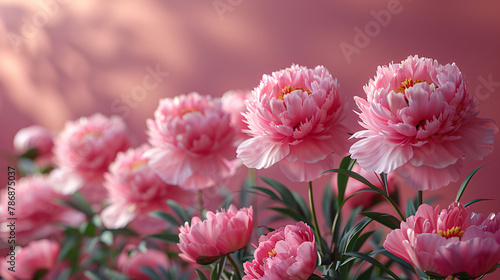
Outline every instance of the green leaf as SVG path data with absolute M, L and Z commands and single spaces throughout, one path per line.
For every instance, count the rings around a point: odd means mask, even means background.
M 194 268 L 196 273 L 200 280 L 208 280 L 204 274 L 197 268 Z
M 393 230 L 399 228 L 401 221 L 399 220 L 395 217 L 391 215 L 386 213 L 370 212 L 362 212 L 360 214 L 368 217 L 388 227 Z
M 307 279 L 310 280 L 321 280 L 324 279 L 319 276 L 315 274 L 313 274 Z
M 299 213 L 300 214 L 304 217 L 305 217 L 308 222 L 311 221 L 311 214 L 308 207 L 307 207 L 306 203 L 302 197 L 296 192 L 291 191 L 296 203 L 299 207 L 300 208 L 296 210 L 300 210 Z
M 493 199 L 475 199 L 473 200 L 472 200 L 464 204 L 464 207 L 466 207 L 477 202 L 491 200 L 495 200 Z
M 62 261 L 62 260 L 67 258 L 67 257 L 74 248 L 78 245 L 79 241 L 79 237 L 77 236 L 67 236 L 67 238 L 63 245 L 61 249 L 58 257 L 58 261 Z
M 159 211 L 153 211 L 148 214 L 149 216 L 166 221 L 170 224 L 175 226 L 178 227 L 182 225 L 170 214 L 163 211 L 161 211 L 157 210 Z
M 151 268 L 149 267 L 141 266 L 139 269 L 149 277 L 150 279 L 155 280 L 162 280 L 160 276 Z
M 345 247 L 341 247 L 341 248 L 345 248 L 343 252 L 349 252 L 353 251 L 353 249 L 359 236 L 361 233 L 372 220 L 371 218 L 365 218 L 357 224 L 347 232 L 345 241 L 343 242 L 346 244 Z
M 465 190 L 472 177 L 474 176 L 477 171 L 483 167 L 484 167 L 484 165 L 479 167 L 474 170 L 469 174 L 461 185 L 461 187 L 460 187 L 456 197 L 455 202 L 459 202 L 459 201 Z
M 331 228 L 333 225 L 333 218 L 335 215 L 337 207 L 332 188 L 330 183 L 328 183 L 324 190 L 322 202 L 322 206 L 323 212 L 328 228 Z
M 196 261 L 197 263 L 203 265 L 207 265 L 212 263 L 216 261 L 221 257 L 219 256 L 201 256 L 196 259 Z
M 291 218 L 297 221 L 301 221 L 309 223 L 304 217 L 292 209 L 288 208 L 275 207 L 271 207 L 267 209 L 273 210 Z
M 411 198 L 409 198 L 407 202 L 405 210 L 406 214 L 406 217 L 414 216 L 416 212 L 416 202 Z
M 358 251 L 360 250 L 362 245 L 366 242 L 366 240 L 372 236 L 375 231 L 372 231 L 365 233 L 359 236 L 356 241 L 355 246 L 354 246 L 352 251 Z
M 260 187 L 256 187 L 254 186 L 250 188 L 261 192 L 265 194 L 271 199 L 275 201 L 277 201 L 282 202 L 280 198 L 272 191 L 268 189 Z
M 106 230 L 101 233 L 100 238 L 101 242 L 109 246 L 111 246 L 113 245 L 114 237 L 113 233 L 110 231 Z
M 376 250 L 371 253 L 370 254 L 370 255 L 374 255 L 380 253 L 384 255 L 394 261 L 402 267 L 407 270 L 413 273 L 416 273 L 412 265 L 406 261 L 387 251 L 386 249 L 382 248 L 377 250 Z
M 370 257 L 370 256 L 360 252 L 347 252 L 343 254 L 349 256 L 351 256 L 360 259 L 361 259 L 370 263 L 379 268 L 397 280 L 400 280 L 400 278 L 389 269 L 381 263 L 372 257 Z
M 292 193 L 291 192 L 288 188 L 279 182 L 269 178 L 264 177 L 260 177 L 260 179 L 273 188 L 279 193 L 282 198 L 283 203 L 293 209 L 296 209 L 297 207 L 295 200 Z
M 189 222 L 190 220 L 189 214 L 188 214 L 186 210 L 181 207 L 178 203 L 173 200 L 167 200 L 167 203 L 173 210 L 180 219 L 182 221 L 182 225 L 185 222 Z
M 345 175 L 346 174 L 339 173 L 337 176 L 337 187 L 338 191 L 337 198 L 337 204 L 340 205 L 344 199 L 345 190 L 348 182 L 349 176 Z M 351 156 L 347 156 L 342 159 L 342 160 L 339 166 L 339 169 L 349 170 L 350 171 L 349 167 L 352 161 L 350 157 Z
M 349 170 L 337 169 L 332 169 L 322 173 L 322 174 L 328 172 L 336 172 L 340 174 L 346 175 L 357 180 L 372 189 L 376 192 L 386 197 L 386 196 L 385 192 L 371 183 L 365 178 L 357 173 L 354 172 Z
M 153 238 L 161 240 L 168 243 L 175 243 L 173 244 L 179 243 L 179 237 L 177 234 L 169 233 L 159 233 L 161 234 L 156 234 L 145 236 L 145 238 Z
M 100 276 L 96 273 L 92 271 L 88 270 L 86 270 L 85 272 L 84 270 L 84 275 L 88 278 L 92 280 L 105 280 L 104 278 Z

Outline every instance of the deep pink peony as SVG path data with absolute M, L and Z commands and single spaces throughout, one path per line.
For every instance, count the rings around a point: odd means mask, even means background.
M 231 114 L 231 121 L 232 125 L 237 131 L 238 144 L 245 140 L 249 138 L 248 134 L 244 132 L 248 129 L 248 125 L 246 124 L 245 119 L 242 113 L 246 111 L 246 106 L 245 101 L 253 98 L 252 92 L 249 90 L 232 90 L 223 94 L 222 99 L 221 97 L 223 109 Z
M 146 267 L 151 269 L 159 275 L 163 275 L 159 267 L 163 267 L 165 271 L 168 271 L 168 260 L 166 254 L 162 251 L 153 249 L 149 249 L 145 252 L 137 250 L 130 250 L 130 247 L 128 245 L 122 252 L 119 256 L 117 262 L 117 266 L 119 271 L 129 278 L 133 280 L 149 279 L 148 275 L 144 273 L 141 269 L 141 267 Z
M 349 149 L 352 156 L 365 170 L 380 173 L 388 173 L 397 169 L 402 177 L 414 190 L 435 190 L 459 179 L 462 171 L 462 156 L 478 160 L 493 152 L 494 133 L 498 130 L 492 120 L 477 117 L 478 113 L 477 105 L 472 96 L 467 94 L 465 81 L 456 64 L 439 65 L 435 60 L 410 56 L 400 64 L 378 67 L 376 76 L 363 88 L 367 95 L 367 100 L 355 96 L 355 100 L 360 110 L 361 125 L 366 129 L 353 134 L 353 138 L 361 138 Z
M 170 185 L 166 183 L 152 171 L 148 164 L 149 159 L 145 157 L 144 153 L 149 149 L 149 145 L 144 145 L 136 149 L 130 149 L 125 152 L 119 152 L 114 162 L 110 165 L 109 172 L 105 174 L 105 186 L 108 191 L 110 205 L 102 211 L 101 215 L 103 224 L 107 227 L 115 229 L 124 227 L 135 219 L 135 224 L 144 225 L 146 221 L 151 221 L 148 228 L 138 227 L 134 228 L 143 233 L 148 234 L 159 233 L 166 225 L 162 224 L 160 220 L 148 217 L 148 213 L 155 210 L 170 211 L 170 208 L 166 202 L 169 198 L 184 206 L 188 206 L 192 201 L 194 193 L 176 186 Z M 144 232 L 144 230 L 152 230 L 157 232 Z
M 33 148 L 36 152 L 36 156 L 35 161 L 40 168 L 48 167 L 52 164 L 53 154 L 54 138 L 54 134 L 50 131 L 44 127 L 37 125 L 33 125 L 19 130 L 16 134 L 14 138 L 13 143 L 15 151 L 18 155 L 23 155 Z
M 440 211 L 439 206 L 434 209 L 426 204 L 421 205 L 414 216 L 407 218 L 406 222 L 402 222 L 400 228 L 389 233 L 384 244 L 385 249 L 419 268 L 423 271 L 432 275 L 451 276 L 449 275 L 460 276 L 460 279 L 476 278 L 492 270 L 500 261 L 500 215 L 491 214 L 485 219 L 483 215 L 472 213 L 460 203 L 453 202 L 446 210 Z
M 252 207 L 238 210 L 234 205 L 231 205 L 226 212 L 223 208 L 221 212 L 214 213 L 212 212 L 207 212 L 207 219 L 202 220 L 198 217 L 193 217 L 190 226 L 187 221 L 185 225 L 180 227 L 179 241 L 178 246 L 182 253 L 178 255 L 184 260 L 190 263 L 198 263 L 202 264 L 207 262 L 214 261 L 223 255 L 231 253 L 247 246 L 253 229 L 253 212 Z
M 316 267 L 317 257 L 317 250 L 314 236 L 310 227 L 299 221 L 296 225 L 288 225 L 260 237 L 259 244 L 254 253 L 254 261 L 244 263 L 244 270 L 246 275 L 242 280 L 260 279 L 279 280 L 306 280 L 312 275 Z
M 355 195 L 348 200 L 343 207 L 355 208 L 361 206 L 364 208 L 368 208 L 376 204 L 380 198 L 384 199 L 382 196 L 376 193 L 368 192 L 364 192 Z M 374 185 L 383 190 L 385 190 L 383 186 L 377 177 L 373 172 L 369 172 L 360 167 L 358 164 L 355 164 L 351 170 L 359 174 L 365 178 Z M 369 187 L 362 183 L 354 179 L 350 178 L 347 183 L 344 195 L 344 199 L 363 189 L 370 189 Z M 387 174 L 388 188 L 389 194 L 394 193 L 398 187 L 398 175 L 393 172 Z M 337 180 L 338 176 L 336 172 L 332 178 L 332 187 L 335 193 L 338 194 Z
M 201 189 L 211 187 L 232 176 L 239 165 L 235 151 L 235 131 L 231 124 L 231 115 L 222 110 L 221 99 L 208 96 L 202 96 L 197 93 L 189 93 L 191 94 L 162 99 L 156 112 L 155 110 L 155 120 L 147 119 L 149 141 L 153 147 L 146 155 L 150 158 L 149 165 L 166 183 L 190 189 Z
M 43 239 L 44 240 L 33 241 L 23 248 L 17 247 L 16 249 L 15 264 L 15 273 L 7 269 L 11 266 L 8 262 L 7 264 L 8 258 L 2 258 L 0 265 L 0 276 L 7 280 L 29 280 L 34 279 L 38 271 L 43 270 L 47 270 L 42 279 L 48 280 L 55 279 L 58 273 L 61 272 L 61 266 L 56 262 L 61 248 L 57 242 Z
M 270 75 L 264 75 L 260 84 L 253 92 L 254 98 L 247 102 L 247 111 L 244 115 L 248 124 L 248 133 L 251 138 L 240 144 L 237 150 L 238 156 L 247 167 L 260 169 L 269 167 L 278 162 L 282 171 L 290 180 L 295 182 L 310 181 L 318 178 L 323 171 L 333 168 L 333 153 L 343 156 L 347 154 L 347 129 L 342 122 L 345 114 L 345 105 L 338 92 L 337 82 L 323 66 L 318 66 L 312 70 L 295 64 L 289 68 L 275 72 Z
M 63 232 L 63 228 L 62 224 L 70 226 L 77 226 L 85 220 L 85 216 L 81 213 L 58 202 L 57 199 L 68 199 L 68 196 L 60 193 L 55 190 L 54 183 L 50 175 L 35 175 L 27 177 L 23 177 L 16 183 L 15 200 L 15 216 L 8 216 L 7 208 L 11 196 L 6 188 L 2 190 L 1 202 L 0 205 L 5 211 L 0 211 L 0 221 L 7 221 L 8 217 L 17 217 L 15 231 L 17 244 L 24 245 L 32 240 L 44 238 L 58 238 L 62 236 Z M 4 242 L 9 235 L 10 229 L 2 225 L 1 230 L 1 238 Z

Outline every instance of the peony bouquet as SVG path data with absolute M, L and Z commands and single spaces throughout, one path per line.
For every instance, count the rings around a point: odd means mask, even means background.
M 297 65 L 265 75 L 253 91 L 229 91 L 219 98 L 193 93 L 162 99 L 152 118 L 146 121 L 149 142 L 134 147 L 122 118 L 97 114 L 69 122 L 61 132 L 53 133 L 38 125 L 20 130 L 13 141 L 17 160 L 9 168 L 9 184 L 2 190 L 1 203 L 3 210 L 0 237 L 7 254 L 0 263 L 0 275 L 5 279 L 266 279 L 271 280 L 344 279 L 480 279 L 497 268 L 500 262 L 500 214 L 473 213 L 468 205 L 485 200 L 480 198 L 465 203 L 460 200 L 477 169 L 464 176 L 463 162 L 468 159 L 480 160 L 492 153 L 494 136 L 498 129 L 493 120 L 479 117 L 478 103 L 468 93 L 463 75 L 455 64 L 440 65 L 436 60 L 411 56 L 401 62 L 378 67 L 375 77 L 363 88 L 367 96 L 354 98 L 362 130 L 356 131 L 347 125 L 350 115 L 336 80 L 323 65 L 312 68 Z M 463 179 L 455 201 L 436 206 L 424 192 L 441 188 Z M 292 182 L 307 186 L 307 198 L 270 177 L 257 177 L 257 173 L 274 165 Z M 398 196 L 404 183 L 416 191 L 414 197 L 402 206 Z M 249 175 L 241 186 L 227 186 L 240 171 L 246 169 Z M 322 203 L 315 202 L 313 192 L 322 191 Z M 317 186 L 320 177 L 328 177 L 328 186 Z

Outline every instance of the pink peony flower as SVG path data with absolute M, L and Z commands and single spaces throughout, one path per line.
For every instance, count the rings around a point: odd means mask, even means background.
M 159 267 L 161 267 L 168 271 L 168 260 L 166 254 L 161 251 L 153 249 L 149 249 L 145 252 L 140 251 L 136 250 L 130 250 L 130 247 L 126 247 L 119 256 L 117 262 L 118 270 L 126 276 L 131 279 L 149 279 L 149 276 L 142 271 L 140 267 L 145 267 L 149 268 L 153 270 L 159 275 L 163 275 Z
M 304 222 L 299 222 L 294 225 L 288 225 L 260 237 L 259 244 L 254 253 L 254 261 L 244 263 L 244 270 L 246 275 L 243 280 L 259 279 L 304 280 L 308 279 L 313 273 L 316 267 L 317 257 L 317 250 L 314 236 L 311 229 Z
M 101 177 L 107 170 L 109 165 L 115 158 L 118 152 L 126 150 L 130 145 L 126 132 L 126 128 L 125 124 L 121 118 L 117 116 L 113 116 L 108 118 L 100 114 L 95 114 L 87 118 L 82 117 L 76 121 L 71 122 L 67 122 L 64 129 L 56 139 L 55 144 L 55 154 L 58 165 L 62 168 L 73 172 L 80 175 L 84 178 L 91 177 Z
M 150 158 L 149 165 L 166 183 L 190 189 L 201 189 L 213 186 L 234 174 L 240 162 L 236 158 L 234 142 L 236 133 L 231 125 L 231 117 L 229 113 L 222 111 L 221 99 L 202 96 L 197 93 L 189 93 L 191 94 L 178 96 L 172 99 L 166 98 L 161 100 L 158 108 L 155 112 L 155 120 L 147 119 L 149 140 L 153 147 L 146 155 Z
M 50 166 L 53 156 L 53 152 L 52 150 L 54 145 L 53 141 L 54 137 L 53 133 L 44 127 L 37 125 L 33 125 L 19 130 L 16 134 L 13 141 L 15 152 L 19 155 L 23 155 L 33 148 L 36 152 L 36 156 L 35 160 L 41 167 Z
M 148 213 L 155 210 L 170 211 L 170 207 L 166 203 L 167 199 L 172 199 L 184 206 L 191 202 L 194 193 L 166 183 L 152 171 L 148 164 L 149 159 L 145 157 L 144 153 L 149 149 L 149 145 L 144 145 L 136 149 L 130 149 L 125 152 L 119 152 L 115 160 L 109 167 L 110 172 L 105 174 L 105 186 L 108 191 L 110 205 L 102 211 L 101 216 L 103 224 L 107 227 L 115 229 L 124 227 L 134 220 L 141 225 L 150 220 L 147 224 L 153 227 L 154 232 L 148 234 L 158 233 L 166 228 L 166 224 L 162 224 L 160 220 L 148 217 Z M 152 227 L 138 227 L 139 232 L 149 231 Z
M 355 133 L 352 137 L 361 139 L 350 148 L 350 153 L 365 170 L 379 173 L 397 170 L 402 177 L 414 190 L 435 190 L 459 179 L 462 171 L 462 155 L 474 159 L 481 159 L 493 151 L 494 134 L 498 130 L 492 120 L 477 117 L 478 113 L 477 104 L 466 91 L 466 84 L 456 64 L 439 65 L 435 60 L 410 56 L 399 64 L 392 64 L 377 69 L 377 75 L 364 88 L 367 95 L 367 100 L 355 96 L 355 100 L 360 110 L 361 125 L 366 129 Z
M 32 240 L 44 238 L 57 238 L 62 236 L 63 232 L 63 228 L 62 224 L 70 226 L 76 226 L 85 220 L 85 216 L 81 213 L 58 202 L 57 199 L 68 199 L 67 195 L 60 194 L 54 189 L 54 185 L 49 175 L 35 175 L 21 178 L 16 184 L 15 203 L 15 216 L 8 216 L 8 211 L 0 211 L 0 221 L 7 221 L 2 225 L 0 233 L 1 239 L 5 242 L 10 235 L 10 229 L 5 225 L 9 224 L 7 218 L 12 217 L 17 218 L 15 228 L 16 243 L 23 246 Z M 2 208 L 7 210 L 10 196 L 7 189 L 4 189 L 1 198 L 0 204 Z
M 247 167 L 260 169 L 269 167 L 278 162 L 282 171 L 290 180 L 295 182 L 310 181 L 318 178 L 323 171 L 333 168 L 333 152 L 342 156 L 347 155 L 347 129 L 342 122 L 345 114 L 345 105 L 338 92 L 337 82 L 323 66 L 310 69 L 297 65 L 293 65 L 289 68 L 275 72 L 270 75 L 264 75 L 260 84 L 253 92 L 254 98 L 246 102 L 248 111 L 244 115 L 248 124 L 247 133 L 252 137 L 240 144 L 237 150 L 238 156 Z
M 220 256 L 231 253 L 243 248 L 248 244 L 253 228 L 253 212 L 252 207 L 239 210 L 232 204 L 227 211 L 223 209 L 218 213 L 207 212 L 207 219 L 202 221 L 199 217 L 193 217 L 190 226 L 186 221 L 185 225 L 180 227 L 179 241 L 178 246 L 182 253 L 178 255 L 184 260 L 190 263 L 196 263 L 203 264 L 217 260 Z
M 460 276 L 460 279 L 476 278 L 492 270 L 500 262 L 500 215 L 491 214 L 486 220 L 483 216 L 472 213 L 460 203 L 454 202 L 445 210 L 440 211 L 439 206 L 434 209 L 426 204 L 421 205 L 414 216 L 407 218 L 406 222 L 402 222 L 400 228 L 389 233 L 384 244 L 385 249 L 408 262 L 413 264 L 422 271 L 434 276 Z
M 345 203 L 344 207 L 355 208 L 361 206 L 364 208 L 368 208 L 376 204 L 380 198 L 384 199 L 379 194 L 368 192 L 356 194 Z M 359 174 L 365 178 L 374 185 L 383 190 L 385 190 L 383 186 L 377 177 L 373 172 L 369 172 L 360 167 L 358 164 L 355 164 L 351 170 Z M 346 198 L 363 189 L 369 189 L 369 187 L 362 183 L 354 179 L 349 179 L 345 190 L 344 197 Z M 395 192 L 398 184 L 397 175 L 392 172 L 387 175 L 388 187 L 389 195 Z M 337 179 L 338 177 L 336 173 L 332 176 L 332 187 L 335 193 L 338 194 Z
M 223 94 L 222 99 L 222 106 L 225 111 L 231 113 L 231 124 L 237 131 L 238 144 L 250 137 L 244 131 L 248 130 L 248 125 L 246 124 L 245 119 L 242 113 L 246 111 L 246 106 L 245 101 L 253 98 L 252 92 L 249 90 L 232 90 Z
M 22 248 L 18 247 L 16 249 L 16 254 L 14 262 L 14 271 L 8 270 L 12 266 L 9 262 L 9 256 L 2 258 L 0 265 L 0 276 L 7 280 L 28 280 L 35 279 L 35 275 L 42 270 L 47 270 L 42 279 L 50 280 L 51 279 L 56 279 L 57 274 L 61 272 L 62 268 L 60 264 L 57 264 L 57 259 L 61 248 L 57 242 L 44 239 L 30 242 L 29 244 Z

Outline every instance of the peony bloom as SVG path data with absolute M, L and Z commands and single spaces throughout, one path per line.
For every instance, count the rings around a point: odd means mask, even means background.
M 59 238 L 63 233 L 63 228 L 62 224 L 70 226 L 77 226 L 85 220 L 85 216 L 81 213 L 58 202 L 57 199 L 67 199 L 68 197 L 56 191 L 50 175 L 35 175 L 21 178 L 16 184 L 15 216 L 8 216 L 8 211 L 0 211 L 0 221 L 7 221 L 2 224 L 0 235 L 2 240 L 6 241 L 6 239 L 9 235 L 10 229 L 5 225 L 9 225 L 7 217 L 17 217 L 15 231 L 17 244 L 24 245 L 32 240 L 44 238 Z M 0 206 L 7 210 L 9 199 L 7 187 L 5 188 L 1 197 Z
M 376 204 L 381 197 L 378 193 L 366 192 L 364 193 L 356 194 L 346 202 L 345 206 L 352 208 L 360 207 L 368 208 Z M 383 190 L 385 190 L 383 186 L 377 177 L 373 172 L 369 172 L 360 167 L 357 163 L 352 167 L 352 171 L 357 173 L 365 178 L 374 185 Z M 349 179 L 345 190 L 344 197 L 346 198 L 363 189 L 369 189 L 369 187 L 362 183 L 354 179 Z M 398 184 L 397 175 L 393 172 L 388 174 L 387 175 L 388 187 L 389 195 L 395 192 Z M 337 174 L 336 172 L 332 178 L 332 187 L 334 192 L 338 195 L 337 178 Z
M 54 137 L 53 133 L 44 127 L 38 125 L 34 125 L 19 130 L 16 134 L 13 141 L 14 148 L 15 152 L 19 155 L 24 155 L 31 150 L 35 150 L 35 160 L 38 165 L 43 168 L 51 165 L 53 156 L 53 148 L 54 144 L 53 141 Z
M 47 270 L 47 271 L 42 278 L 36 278 L 37 279 L 56 279 L 57 274 L 60 273 L 63 268 L 60 264 L 57 264 L 57 260 L 60 250 L 60 246 L 56 241 L 44 240 L 31 241 L 28 245 L 22 248 L 18 247 L 16 248 L 15 265 L 15 272 L 8 270 L 11 265 L 9 262 L 9 256 L 6 258 L 2 258 L 0 265 L 0 276 L 7 280 L 28 280 L 35 279 L 35 276 L 40 270 Z
M 317 250 L 314 236 L 311 229 L 304 222 L 299 222 L 294 225 L 288 225 L 260 237 L 259 244 L 254 253 L 254 261 L 244 263 L 244 270 L 246 275 L 243 280 L 259 279 L 304 280 L 308 279 L 313 273 L 316 267 L 317 257 Z
M 242 113 L 246 111 L 246 106 L 245 101 L 253 98 L 252 92 L 249 90 L 232 90 L 223 94 L 222 99 L 222 106 L 225 111 L 231 113 L 231 121 L 232 125 L 237 131 L 237 138 L 239 139 L 238 144 L 250 137 L 244 131 L 248 130 L 248 125 L 246 124 L 245 119 Z
M 253 228 L 253 212 L 252 207 L 239 210 L 232 204 L 226 212 L 223 208 L 221 212 L 214 213 L 212 212 L 207 212 L 207 219 L 202 221 L 199 217 L 193 217 L 190 226 L 186 221 L 185 225 L 180 227 L 179 241 L 178 246 L 182 253 L 178 255 L 184 260 L 190 263 L 197 263 L 202 264 L 217 260 L 220 256 L 231 253 L 243 248 L 248 244 Z
M 290 68 L 275 72 L 270 75 L 264 75 L 260 84 L 253 92 L 254 99 L 247 101 L 247 111 L 244 115 L 248 124 L 247 132 L 251 138 L 240 144 L 237 150 L 238 156 L 247 167 L 260 169 L 269 167 L 278 162 L 282 171 L 290 180 L 295 182 L 310 181 L 318 178 L 323 171 L 333 168 L 333 152 L 342 156 L 347 155 L 347 129 L 342 122 L 345 114 L 345 105 L 338 92 L 337 82 L 322 65 L 312 69 L 292 64 Z
M 103 181 L 103 175 L 108 169 L 109 164 L 114 160 L 118 152 L 126 150 L 130 146 L 125 124 L 121 118 L 117 116 L 113 116 L 108 118 L 100 114 L 95 114 L 87 118 L 83 117 L 74 122 L 67 122 L 64 129 L 56 139 L 55 144 L 54 151 L 57 164 L 61 170 L 70 174 L 70 176 L 80 176 L 85 183 L 82 187 L 81 191 L 84 197 L 89 200 L 92 204 L 98 204 L 105 195 L 105 190 L 102 185 Z
M 213 186 L 234 174 L 239 164 L 235 152 L 235 132 L 231 124 L 231 117 L 229 113 L 223 111 L 220 98 L 212 98 L 208 96 L 202 96 L 197 93 L 191 93 L 187 95 L 177 96 L 173 99 L 167 98 L 161 100 L 158 108 L 155 112 L 155 120 L 147 119 L 149 141 L 153 147 L 147 154 L 149 165 L 166 183 L 183 187 L 189 189 L 201 189 Z
M 392 64 L 377 69 L 377 75 L 363 88 L 367 95 L 367 100 L 355 96 L 355 100 L 360 110 L 361 125 L 366 129 L 353 134 L 353 138 L 361 138 L 349 149 L 352 156 L 365 170 L 379 173 L 397 170 L 401 176 L 414 190 L 435 190 L 459 179 L 462 171 L 462 155 L 474 159 L 481 159 L 493 151 L 494 133 L 498 130 L 492 120 L 477 117 L 478 113 L 477 105 L 472 96 L 467 94 L 465 81 L 456 64 L 439 65 L 435 60 L 410 56 L 400 64 Z
M 150 146 L 144 145 L 136 149 L 130 149 L 125 152 L 119 152 L 114 162 L 110 165 L 109 172 L 105 174 L 105 186 L 108 191 L 110 205 L 102 211 L 101 215 L 103 224 L 107 227 L 115 229 L 124 227 L 134 220 L 138 225 L 142 225 L 149 220 L 154 221 L 148 223 L 151 227 L 139 227 L 135 229 L 141 232 L 153 229 L 153 232 L 146 234 L 160 233 L 166 226 L 160 220 L 148 217 L 148 213 L 155 210 L 170 211 L 170 207 L 166 203 L 167 199 L 172 199 L 185 206 L 192 201 L 193 193 L 176 186 L 170 185 L 166 183 L 152 171 L 148 164 L 149 159 L 144 154 Z
M 491 214 L 485 219 L 483 215 L 472 213 L 460 203 L 454 202 L 445 210 L 440 211 L 439 206 L 434 209 L 425 203 L 421 205 L 414 216 L 409 217 L 406 222 L 402 222 L 400 228 L 389 233 L 384 244 L 385 249 L 408 262 L 413 264 L 421 270 L 433 276 L 456 276 L 462 279 L 476 278 L 492 270 L 500 262 L 500 215 Z
M 168 271 L 168 260 L 166 254 L 159 250 L 152 249 L 148 249 L 145 253 L 137 250 L 130 250 L 130 247 L 126 247 L 119 256 L 117 262 L 117 266 L 119 271 L 132 280 L 149 279 L 149 276 L 142 271 L 140 267 L 146 267 L 151 269 L 159 275 L 163 275 L 159 267 L 161 267 Z

